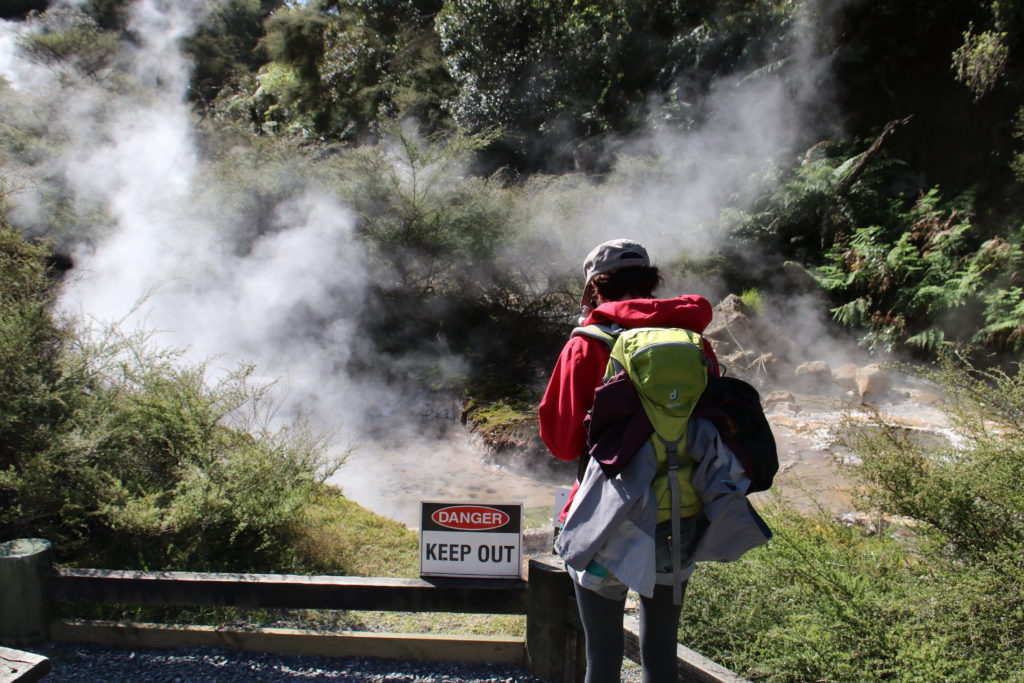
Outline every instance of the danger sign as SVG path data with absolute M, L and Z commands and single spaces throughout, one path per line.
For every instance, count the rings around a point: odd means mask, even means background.
M 425 576 L 447 576 L 505 578 L 519 578 L 521 558 L 522 505 L 518 503 L 467 503 L 421 502 L 420 575 Z

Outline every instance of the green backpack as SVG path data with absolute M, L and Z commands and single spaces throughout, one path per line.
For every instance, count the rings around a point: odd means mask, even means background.
M 654 430 L 651 440 L 659 465 L 653 485 L 658 507 L 658 522 L 690 516 L 698 512 L 701 504 L 699 496 L 690 482 L 694 464 L 686 454 L 686 439 L 690 417 L 708 382 L 708 371 L 711 361 L 705 354 L 701 334 L 681 328 L 656 328 L 650 327 L 627 329 L 591 325 L 574 329 L 573 334 L 598 339 L 610 347 L 611 353 L 605 375 L 605 382 L 624 370 L 636 389 L 644 410 Z

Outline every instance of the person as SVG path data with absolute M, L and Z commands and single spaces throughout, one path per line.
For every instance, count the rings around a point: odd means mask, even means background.
M 602 540 L 590 542 L 601 551 L 585 550 L 583 571 L 573 567 L 567 555 L 575 550 L 557 544 L 569 537 L 564 529 L 555 546 L 566 561 L 566 568 L 573 579 L 586 643 L 587 683 L 619 680 L 624 649 L 623 618 L 627 590 L 638 583 L 625 578 L 636 567 L 654 564 L 657 579 L 652 591 L 640 588 L 640 645 L 644 682 L 676 681 L 677 630 L 681 613 L 681 591 L 673 588 L 674 579 L 681 578 L 683 591 L 694 566 L 693 553 L 706 522 L 699 513 L 701 495 L 691 490 L 689 499 L 697 502 L 689 507 L 680 531 L 683 567 L 673 567 L 669 536 L 664 523 L 646 533 L 654 538 L 652 558 L 613 557 L 630 552 L 630 533 L 621 527 L 597 530 Z M 644 246 L 633 240 L 617 239 L 602 243 L 592 250 L 584 262 L 585 287 L 581 303 L 581 325 L 612 324 L 625 328 L 646 327 L 680 327 L 702 333 L 712 320 L 712 307 L 706 298 L 692 294 L 657 300 L 652 294 L 663 280 Z M 584 419 L 594 402 L 596 388 L 601 386 L 611 351 L 605 343 L 586 335 L 572 335 L 560 353 L 539 407 L 540 436 L 552 455 L 563 460 L 575 460 L 587 451 L 587 432 Z M 563 513 L 601 527 L 614 514 L 599 489 L 606 478 L 598 471 L 588 479 L 581 470 Z M 636 459 L 625 470 L 621 484 L 650 489 L 656 472 L 652 453 L 650 467 L 645 471 Z M 718 375 L 718 365 L 711 345 L 703 340 L 711 374 Z M 684 486 L 688 484 L 695 462 L 686 459 Z M 576 499 L 586 495 L 591 498 L 586 504 Z M 673 600 L 673 593 L 679 596 L 679 605 Z M 705 443 L 719 442 L 709 437 Z

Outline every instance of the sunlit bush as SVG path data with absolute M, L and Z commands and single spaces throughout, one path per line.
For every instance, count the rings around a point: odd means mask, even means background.
M 933 448 L 877 415 L 851 420 L 848 441 L 864 461 L 850 472 L 864 480 L 865 505 L 879 513 L 872 526 L 848 526 L 823 516 L 808 518 L 783 510 L 770 510 L 769 522 L 777 536 L 735 565 L 701 565 L 690 586 L 680 632 L 681 642 L 757 681 L 1019 681 L 1024 634 L 1024 493 L 1019 485 L 1024 473 L 1024 375 L 974 370 L 959 362 L 947 361 L 928 376 L 947 392 L 952 441 L 947 448 Z
M 947 390 L 944 408 L 956 435 L 947 447 L 925 450 L 909 438 L 908 432 L 886 427 L 882 416 L 874 416 L 878 428 L 855 431 L 850 444 L 865 456 L 859 473 L 872 485 L 867 489 L 868 501 L 885 513 L 909 517 L 926 524 L 925 528 L 939 534 L 952 556 L 978 559 L 1011 545 L 1024 548 L 1024 488 L 1018 485 L 1024 475 L 1024 372 L 1009 374 L 998 369 L 977 370 L 956 357 L 943 357 L 942 361 L 925 375 Z
M 88 333 L 53 317 L 50 306 L 54 283 L 46 274 L 46 250 L 26 244 L 15 232 L 2 230 L 0 312 L 0 399 L 0 538 L 40 536 L 51 540 L 61 561 L 112 567 L 193 569 L 274 570 L 294 567 L 297 561 L 292 541 L 303 522 L 302 510 L 341 461 L 328 457 L 324 438 L 301 428 L 270 429 L 264 388 L 251 384 L 247 367 L 215 382 L 208 379 L 205 366 L 187 364 L 179 352 L 157 348 L 146 333 L 124 334 L 112 327 L 103 334 Z

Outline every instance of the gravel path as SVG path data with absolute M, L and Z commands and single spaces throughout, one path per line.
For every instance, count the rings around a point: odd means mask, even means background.
M 49 643 L 30 650 L 50 658 L 53 666 L 51 673 L 43 679 L 44 683 L 70 682 L 137 683 L 223 683 L 265 681 L 333 681 L 411 683 L 522 683 L 540 681 L 521 666 L 443 662 L 406 661 L 354 657 L 334 658 L 314 656 L 287 656 L 207 648 L 165 650 L 157 649 L 115 649 L 83 644 Z

